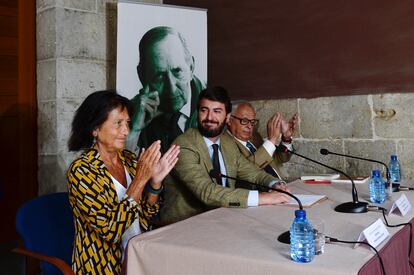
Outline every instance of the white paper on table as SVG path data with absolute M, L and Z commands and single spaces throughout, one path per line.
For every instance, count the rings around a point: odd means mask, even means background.
M 352 178 L 355 185 L 356 184 L 363 184 L 367 183 L 370 179 L 370 177 L 354 177 L 356 178 Z M 331 180 L 331 183 L 347 183 L 351 184 L 352 182 L 348 179 L 344 178 L 341 178 L 337 179 Z
M 318 174 L 314 175 L 307 175 L 301 176 L 301 180 L 332 180 L 337 179 L 341 176 L 338 174 Z
M 316 203 L 324 200 L 328 198 L 327 197 L 326 195 L 317 195 L 299 194 L 292 194 L 295 196 L 301 201 L 303 207 L 309 207 Z M 292 198 L 290 198 L 290 200 L 284 205 L 298 205 L 297 201 Z

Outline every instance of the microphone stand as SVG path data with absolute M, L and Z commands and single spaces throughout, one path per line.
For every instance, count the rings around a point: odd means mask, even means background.
M 253 185 L 259 187 L 264 187 L 268 189 L 269 190 L 273 190 L 277 192 L 285 194 L 296 200 L 297 204 L 298 203 L 300 211 L 301 210 L 303 210 L 303 206 L 300 200 L 295 196 L 289 192 L 275 188 L 267 186 L 262 185 L 237 178 L 222 174 L 217 171 L 213 170 L 211 170 L 209 174 L 212 178 L 216 178 L 218 176 L 227 178 Z M 286 231 L 278 236 L 278 241 L 286 244 L 290 244 L 290 231 Z
M 386 173 L 387 185 L 385 186 L 390 186 L 391 182 L 390 179 L 390 175 L 388 166 L 384 163 L 380 161 L 355 156 L 347 155 L 339 153 L 332 152 L 326 149 L 322 148 L 320 151 L 320 152 L 322 155 L 326 155 L 330 154 L 335 155 L 346 157 L 360 160 L 372 162 L 376 163 L 381 164 L 386 167 Z M 399 188 L 400 184 L 394 183 L 393 183 L 392 186 L 392 190 L 393 192 L 397 192 L 401 190 Z
M 352 195 L 353 201 L 340 204 L 333 209 L 337 212 L 346 213 L 364 213 L 368 211 L 367 207 L 369 203 L 365 202 L 361 202 L 358 200 L 358 196 L 354 181 L 353 180 L 350 176 L 344 173 L 344 172 L 337 169 L 324 164 L 315 160 L 309 158 L 289 149 L 282 145 L 278 145 L 280 146 L 277 146 L 277 150 L 287 153 L 289 153 L 293 154 L 310 161 L 318 164 L 325 167 L 337 172 L 343 175 L 351 181 L 352 187 Z

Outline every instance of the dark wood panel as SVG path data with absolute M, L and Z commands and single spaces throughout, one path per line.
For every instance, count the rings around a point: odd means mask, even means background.
M 18 163 L 18 155 L 16 155 L 16 139 L 18 136 L 18 128 L 14 126 L 18 123 L 18 116 L 16 116 L 17 112 L 17 106 L 11 106 L 10 110 L 1 110 L 0 122 L 2 126 L 0 132 L 1 130 L 0 139 L 0 148 L 1 152 L 8 156 L 8 161 L 2 162 L 2 169 L 5 173 L 1 173 L 0 178 L 2 182 L 16 182 L 16 176 L 9 172 L 11 171 L 15 171 L 16 164 Z M 7 190 L 11 189 L 11 187 L 3 187 Z M 11 194 L 11 192 L 6 192 L 7 194 Z M 2 190 L 5 191 L 5 189 Z
M 12 78 L 17 79 L 18 77 L 18 57 L 16 56 L 1 56 L 0 54 L 0 77 L 5 78 Z
M 0 149 L 7 157 L 0 159 L 0 209 L 4 209 L 2 220 L 4 225 L 0 237 L 0 243 L 18 239 L 15 229 L 15 213 L 19 206 L 25 201 L 37 195 L 37 141 L 36 120 L 37 116 L 36 101 L 36 77 L 35 73 L 36 67 L 35 52 L 36 0 L 4 1 L 0 0 L 0 13 L 6 11 L 13 14 L 13 16 L 0 16 L 0 42 L 8 41 L 6 45 L 1 45 L 2 55 L 0 55 L 0 81 L 1 85 L 0 92 Z M 17 41 L 9 38 L 17 37 Z
M 0 37 L 0 55 L 8 55 L 17 56 L 17 48 L 18 42 L 17 37 Z
M 20 139 L 19 162 L 17 169 L 22 173 L 19 176 L 18 195 L 20 200 L 25 201 L 38 195 L 37 174 L 38 163 L 37 160 L 37 109 L 36 86 L 36 0 L 18 0 L 18 7 L 19 11 L 18 16 L 18 58 L 18 90 L 19 112 L 19 122 L 18 126 Z
M 0 75 L 0 84 L 1 82 L 0 90 L 0 94 L 1 96 L 8 95 L 17 95 L 18 90 L 18 79 L 16 78 L 2 78 Z
M 13 117 L 17 117 L 18 115 L 17 95 L 13 96 L 6 96 L 0 95 L 0 117 L 4 117 L 8 118 Z M 13 126 L 14 129 L 17 126 Z M 2 125 L 2 127 L 5 126 L 6 125 Z
M 275 0 L 271 1 L 165 0 L 164 3 L 208 8 L 209 77 L 208 81 L 210 85 L 223 85 L 229 89 L 234 98 L 259 99 L 361 94 L 366 93 L 409 92 L 414 91 L 414 56 L 411 51 L 414 44 L 414 5 L 411 1 L 363 0 L 333 1 L 329 0 L 311 1 L 287 1 Z
M 0 7 L 5 7 L 17 9 L 18 7 L 18 2 L 20 1 L 16 0 L 0 0 Z
M 17 35 L 18 26 L 17 23 L 17 17 L 13 16 L 0 16 L 0 37 L 6 36 L 7 37 L 16 37 Z
M 18 13 L 18 10 L 16 6 L 16 8 L 12 7 L 10 7 L 0 6 L 0 16 L 9 16 L 16 17 Z
M 15 218 L 16 210 L 23 200 L 21 196 L 14 195 L 19 185 L 18 175 L 13 174 L 17 172 L 16 167 L 19 162 L 19 155 L 15 153 L 18 146 L 17 142 L 19 133 L 16 125 L 18 125 L 19 121 L 18 117 L 3 116 L 3 112 L 1 112 L 0 119 L 0 150 L 4 156 L 7 156 L 7 161 L 1 161 L 0 186 L 1 197 L 0 198 L 0 209 L 7 209 L 10 213 L 5 212 L 2 218 L 2 226 L 3 224 L 2 232 L 9 234 L 8 236 L 1 236 L 0 241 L 9 238 L 16 239 L 17 235 L 14 232 Z M 10 113 L 16 113 L 13 109 Z M 9 111 L 5 112 L 9 113 Z

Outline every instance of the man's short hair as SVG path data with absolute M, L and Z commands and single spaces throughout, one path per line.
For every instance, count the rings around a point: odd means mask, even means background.
M 200 107 L 200 103 L 202 99 L 207 99 L 211 101 L 216 101 L 224 104 L 225 106 L 226 112 L 227 114 L 231 112 L 232 110 L 232 104 L 227 92 L 223 87 L 219 86 L 214 86 L 216 87 L 208 87 L 202 91 L 199 95 L 199 99 L 197 105 L 197 109 L 198 111 Z
M 177 36 L 181 42 L 184 50 L 185 56 L 185 60 L 190 67 L 192 63 L 192 56 L 189 50 L 186 42 L 184 38 L 181 33 L 170 27 L 166 26 L 159 26 L 151 29 L 144 34 L 139 43 L 139 52 L 140 60 L 138 66 L 138 71 L 141 81 L 146 81 L 146 76 L 144 75 L 144 71 L 143 67 L 146 63 L 149 57 L 146 53 L 148 49 L 158 42 L 165 38 L 169 35 Z

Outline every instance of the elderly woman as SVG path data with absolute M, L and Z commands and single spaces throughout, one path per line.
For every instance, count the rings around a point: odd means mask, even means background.
M 137 160 L 135 155 L 124 148 L 129 131 L 130 118 L 133 114 L 129 100 L 113 91 L 101 91 L 90 94 L 77 110 L 72 123 L 72 130 L 68 145 L 70 151 L 84 150 L 81 156 L 72 162 L 67 174 L 70 203 L 73 211 L 75 224 L 75 236 L 72 260 L 72 269 L 79 274 L 120 274 L 124 249 L 130 238 L 148 229 L 149 221 L 159 210 L 159 195 L 162 190 L 162 181 L 177 162 L 179 151 L 178 146 L 172 145 L 168 151 L 161 157 L 159 140 L 155 142 L 142 152 Z

